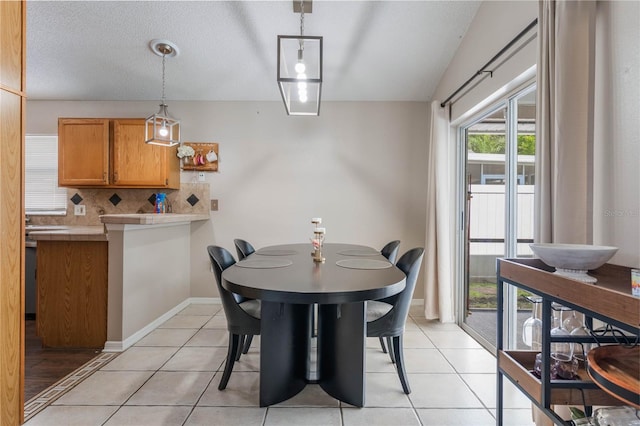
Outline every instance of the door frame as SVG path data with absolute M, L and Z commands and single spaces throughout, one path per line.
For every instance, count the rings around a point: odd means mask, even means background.
M 456 287 L 458 296 L 456 303 L 456 323 L 489 351 L 495 352 L 495 346 L 476 331 L 465 323 L 468 295 L 467 276 L 468 272 L 467 219 L 467 199 L 468 195 L 467 182 L 467 129 L 500 109 L 504 108 L 507 115 L 505 119 L 505 135 L 506 139 L 505 154 L 505 174 L 508 178 L 505 184 L 505 257 L 514 256 L 517 251 L 517 241 L 512 236 L 517 236 L 517 192 L 518 180 L 517 149 L 513 149 L 517 144 L 517 103 L 520 98 L 538 89 L 534 77 L 488 105 L 456 125 L 456 163 L 457 167 L 456 180 L 456 234 Z M 517 324 L 517 317 L 516 290 L 505 284 L 504 303 L 503 309 L 507 319 L 503 337 L 506 347 L 514 347 L 518 332 L 511 324 Z M 510 130 L 516 128 L 516 133 Z

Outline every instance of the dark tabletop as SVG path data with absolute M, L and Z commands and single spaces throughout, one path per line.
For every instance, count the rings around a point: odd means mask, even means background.
M 380 269 L 356 269 L 339 266 L 335 263 L 342 260 L 347 260 L 351 263 L 358 263 L 358 259 L 367 259 L 381 261 L 387 261 L 377 250 L 364 246 L 348 244 L 329 243 L 324 245 L 322 254 L 326 259 L 324 263 L 315 263 L 311 255 L 312 248 L 310 243 L 273 246 L 262 248 L 245 260 L 267 264 L 272 260 L 276 264 L 292 263 L 287 266 L 258 268 L 245 267 L 234 265 L 223 272 L 223 288 L 246 297 L 276 302 L 310 304 L 314 303 L 327 304 L 337 304 L 384 298 L 400 292 L 405 288 L 405 274 L 394 266 Z M 366 255 L 366 250 L 370 250 L 372 255 Z

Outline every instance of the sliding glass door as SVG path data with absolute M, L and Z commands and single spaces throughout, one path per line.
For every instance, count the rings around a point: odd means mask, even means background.
M 496 304 L 497 300 L 496 259 L 502 257 L 519 257 L 532 256 L 528 244 L 533 241 L 533 206 L 535 170 L 535 87 L 531 86 L 498 104 L 470 123 L 460 128 L 460 153 L 459 200 L 461 225 L 459 278 L 461 325 L 487 347 L 496 347 Z M 505 340 L 513 347 L 522 346 L 521 323 L 531 314 L 531 305 L 522 293 L 508 287 L 505 310 L 508 315 Z

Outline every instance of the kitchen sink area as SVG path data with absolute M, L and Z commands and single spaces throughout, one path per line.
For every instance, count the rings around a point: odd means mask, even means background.
M 65 230 L 70 228 L 69 226 L 61 225 L 33 225 L 27 224 L 29 225 L 25 225 L 25 239 L 26 247 L 30 248 L 31 247 L 36 248 L 36 240 L 32 239 L 30 234 L 33 232 L 48 231 L 52 231 Z

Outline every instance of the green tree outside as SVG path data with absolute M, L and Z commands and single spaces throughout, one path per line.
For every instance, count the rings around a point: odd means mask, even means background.
M 517 139 L 518 147 L 518 155 L 535 155 L 535 141 L 536 143 L 535 135 L 518 135 Z
M 468 148 L 474 152 L 481 153 L 504 154 L 506 143 L 505 135 L 501 134 L 472 134 L 468 136 Z M 518 155 L 535 155 L 535 135 L 517 135 Z

